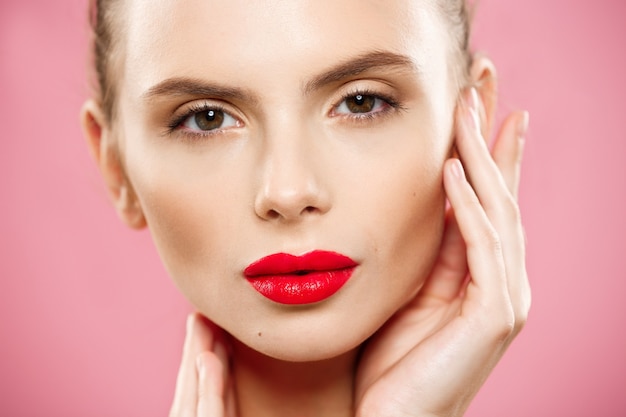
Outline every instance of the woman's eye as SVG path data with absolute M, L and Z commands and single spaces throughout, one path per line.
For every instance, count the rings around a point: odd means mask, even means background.
M 374 113 L 385 109 L 388 104 L 386 101 L 378 97 L 371 95 L 357 94 L 346 98 L 339 104 L 335 111 L 336 114 L 361 114 Z
M 181 125 L 185 128 L 194 131 L 206 132 L 230 127 L 237 126 L 237 120 L 225 112 L 219 109 L 208 109 L 195 112 L 186 118 Z

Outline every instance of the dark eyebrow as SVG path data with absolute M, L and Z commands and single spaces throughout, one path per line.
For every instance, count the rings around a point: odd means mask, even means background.
M 355 57 L 337 65 L 308 81 L 304 87 L 304 93 L 309 94 L 313 91 L 331 83 L 355 76 L 372 69 L 389 68 L 387 69 L 399 68 L 407 71 L 418 72 L 418 68 L 408 56 L 386 51 L 372 51 Z M 259 102 L 258 98 L 253 93 L 240 88 L 222 85 L 188 77 L 173 77 L 162 81 L 149 88 L 140 96 L 147 101 L 162 96 L 186 96 L 219 98 L 229 100 L 237 100 L 255 104 Z
M 151 87 L 143 93 L 141 97 L 145 100 L 150 100 L 160 96 L 169 96 L 173 97 L 182 96 L 207 97 L 223 99 L 244 101 L 253 104 L 258 102 L 257 96 L 241 88 L 226 86 L 197 79 L 185 77 L 173 77 L 160 82 Z
M 371 51 L 357 56 L 335 66 L 307 82 L 304 87 L 305 95 L 326 85 L 351 77 L 358 75 L 369 70 L 376 69 L 387 68 L 391 69 L 396 68 L 418 73 L 419 69 L 415 64 L 408 56 L 386 51 Z

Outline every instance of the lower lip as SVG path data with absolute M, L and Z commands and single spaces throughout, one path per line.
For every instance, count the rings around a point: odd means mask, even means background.
M 330 297 L 338 291 L 348 281 L 352 274 L 355 267 L 351 267 L 342 269 L 325 271 L 315 271 L 302 275 L 293 274 L 277 275 L 272 275 L 250 278 L 247 279 L 255 289 L 261 294 L 271 300 L 278 303 L 292 305 L 299 305 L 316 303 L 324 300 Z

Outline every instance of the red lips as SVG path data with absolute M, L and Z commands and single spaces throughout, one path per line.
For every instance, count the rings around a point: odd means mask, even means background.
M 270 255 L 252 263 L 244 270 L 244 274 L 253 287 L 264 296 L 275 302 L 283 304 L 310 304 L 324 300 L 337 292 L 348 280 L 358 264 L 348 257 L 334 252 L 322 251 L 313 251 L 300 256 L 281 253 Z

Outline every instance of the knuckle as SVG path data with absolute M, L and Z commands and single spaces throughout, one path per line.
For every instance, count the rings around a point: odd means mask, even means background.
M 499 309 L 487 317 L 488 323 L 485 327 L 487 327 L 490 340 L 493 340 L 497 344 L 504 344 L 515 334 L 516 321 L 511 307 L 507 306 L 505 310 Z
M 497 219 L 501 222 L 509 222 L 513 224 L 522 224 L 521 212 L 518 204 L 514 196 L 508 193 L 497 203 L 497 205 L 490 210 L 495 219 Z
M 512 221 L 516 223 L 521 223 L 521 213 L 518 202 L 515 198 L 511 193 L 507 193 L 503 200 L 502 205 L 502 209 L 506 216 Z
M 490 228 L 485 228 L 480 238 L 483 245 L 488 248 L 490 253 L 502 254 L 502 243 L 500 237 L 492 227 L 488 227 Z
M 496 327 L 495 336 L 498 341 L 504 342 L 510 339 L 513 334 L 515 334 L 516 326 L 516 320 L 514 315 L 512 311 L 508 311 L 507 313 L 503 314 L 501 319 Z
M 498 331 L 494 333 L 494 339 L 496 343 L 501 345 L 505 345 L 515 336 L 516 332 L 515 325 L 513 321 L 511 321 L 499 327 Z
M 527 320 L 527 315 L 523 315 L 519 317 L 516 317 L 515 326 L 513 330 L 513 334 L 516 335 L 521 332 L 521 330 L 525 327 Z
M 515 315 L 516 326 L 515 327 L 515 334 L 519 333 L 525 326 L 528 320 L 530 310 L 531 302 L 530 287 L 529 289 L 528 285 L 524 291 L 524 294 Z
M 508 303 L 505 307 L 492 305 L 483 309 L 483 313 L 472 320 L 473 323 L 471 327 L 478 333 L 484 335 L 486 341 L 494 345 L 499 345 L 506 344 L 511 338 L 515 330 L 516 323 L 512 308 Z
M 471 234 L 467 236 L 466 242 L 468 246 L 472 246 L 478 248 L 482 248 L 487 250 L 491 253 L 501 253 L 502 249 L 502 245 L 500 237 L 492 224 L 488 220 L 481 223 L 478 228 L 474 230 Z

